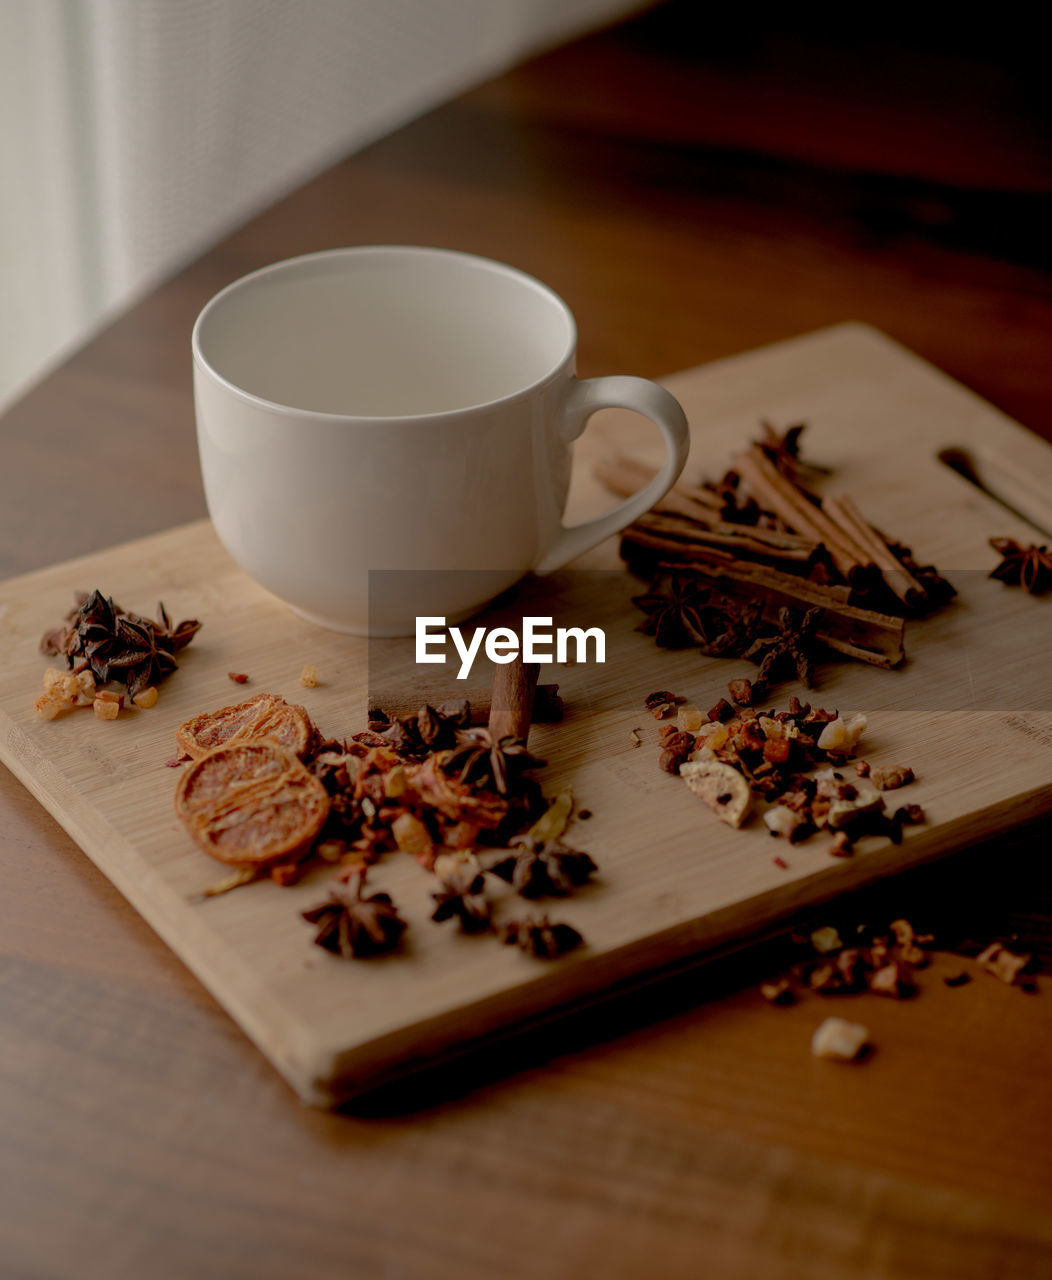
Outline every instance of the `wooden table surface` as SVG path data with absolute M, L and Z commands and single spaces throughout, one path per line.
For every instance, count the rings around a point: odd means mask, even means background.
M 332 1115 L 305 1111 L 236 1027 L 19 784 L 0 775 L 0 1274 L 6 1277 L 599 1277 L 1019 1277 L 1052 1277 L 1052 979 L 1030 995 L 981 974 L 973 962 L 941 954 L 912 1002 L 869 997 L 770 1009 L 756 987 L 783 962 L 786 943 L 770 942 Z M 275 259 L 345 243 L 434 243 L 504 259 L 539 275 L 565 296 L 579 317 L 581 373 L 663 374 L 847 318 L 875 323 L 1052 440 L 1052 321 L 1047 244 L 1052 176 L 1039 53 L 996 29 L 929 32 L 920 19 L 909 48 L 877 36 L 861 47 L 792 13 L 793 33 L 674 3 L 504 74 L 343 162 L 248 224 L 102 331 L 0 422 L 0 575 L 19 573 L 204 515 L 194 444 L 188 339 L 196 311 L 225 282 Z M 1048 964 L 1052 892 L 1048 824 L 836 905 L 843 922 L 906 916 L 961 944 L 1016 934 Z M 812 1028 L 830 1011 L 867 1023 L 878 1050 L 853 1068 L 814 1061 L 807 1048 Z M 964 968 L 976 979 L 952 990 L 941 979 Z

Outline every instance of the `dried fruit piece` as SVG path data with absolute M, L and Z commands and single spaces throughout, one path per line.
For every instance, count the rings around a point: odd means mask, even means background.
M 650 693 L 644 700 L 644 707 L 657 719 L 663 719 L 684 700 L 666 690 Z
M 779 804 L 771 807 L 764 813 L 763 819 L 772 835 L 784 837 L 792 843 L 794 835 L 807 825 L 803 816 L 798 812 L 784 805 Z
M 760 992 L 764 999 L 772 1004 L 785 1005 L 795 1003 L 795 996 L 788 979 L 783 977 L 774 981 L 761 984 Z
M 911 767 L 897 765 L 884 767 L 872 767 L 869 777 L 872 783 L 879 791 L 885 791 L 897 789 L 914 781 L 914 773 Z
M 751 806 L 751 789 L 748 782 L 740 772 L 731 765 L 716 760 L 686 761 L 680 768 L 680 773 L 691 792 L 709 806 L 720 820 L 735 828 L 740 828 L 748 816 Z
M 827 799 L 829 804 L 825 823 L 834 830 L 850 827 L 861 819 L 883 811 L 884 805 L 880 794 L 869 779 L 857 778 L 854 783 L 847 783 L 832 770 L 824 770 L 816 775 L 817 797 Z
M 34 703 L 34 713 L 39 719 L 47 721 L 53 720 L 63 711 L 68 709 L 68 704 L 61 697 L 51 693 L 45 693 L 38 696 Z
M 831 926 L 823 926 L 813 931 L 810 935 L 810 942 L 815 952 L 821 955 L 827 954 L 840 949 L 843 945 L 837 930 Z
M 399 849 L 416 857 L 430 858 L 433 853 L 434 841 L 425 824 L 412 813 L 404 812 L 399 815 L 391 825 L 391 833 Z
M 156 705 L 158 701 L 159 695 L 157 688 L 153 686 L 148 686 L 134 696 L 132 700 L 135 706 L 144 709 L 148 709 Z
M 908 966 L 892 960 L 869 975 L 868 984 L 870 991 L 897 999 L 901 999 L 911 994 L 916 989 Z
M 729 682 L 728 689 L 732 701 L 740 706 L 751 706 L 754 698 L 754 687 L 751 681 L 747 679 L 739 679 Z
M 277 742 L 303 759 L 308 755 L 316 740 L 316 730 L 304 707 L 286 703 L 280 696 L 270 693 L 260 693 L 245 702 L 196 716 L 179 727 L 175 735 L 180 750 L 194 759 L 200 759 L 208 752 L 222 745 L 268 738 Z
M 312 665 L 305 665 L 300 673 L 299 682 L 301 686 L 312 688 L 319 686 L 317 667 Z
M 681 732 L 696 733 L 706 722 L 706 716 L 694 703 L 686 703 L 678 708 L 676 720 L 676 728 Z
M 811 1045 L 812 1053 L 819 1058 L 846 1062 L 856 1060 L 867 1043 L 870 1034 L 865 1026 L 848 1022 L 844 1019 L 830 1016 L 816 1030 L 812 1038 Z
M 524 842 L 537 842 L 548 843 L 556 840 L 563 834 L 573 808 L 573 796 L 571 791 L 565 790 L 558 793 L 550 805 L 528 830 L 523 838 Z M 587 810 L 582 810 L 578 817 L 592 816 Z
M 196 842 L 211 856 L 222 862 L 242 866 L 260 866 L 304 856 L 320 833 L 330 808 L 329 796 L 322 785 L 289 750 L 272 741 L 230 743 L 214 750 L 194 763 L 180 779 L 175 798 L 176 812 Z
M 818 738 L 817 745 L 820 750 L 847 756 L 853 753 L 865 731 L 868 722 L 865 714 L 858 714 L 847 720 L 838 717 L 828 722 Z
M 992 943 L 976 958 L 986 971 L 1011 986 L 1030 962 L 1032 956 L 1013 953 L 999 943 Z

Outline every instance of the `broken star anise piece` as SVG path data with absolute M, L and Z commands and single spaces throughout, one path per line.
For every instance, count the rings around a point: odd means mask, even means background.
M 1040 594 L 1052 588 L 1052 552 L 1045 546 L 1030 545 L 1026 547 L 1009 538 L 991 538 L 988 543 L 1002 558 L 1002 562 L 988 575 L 1010 585 L 1019 585 L 1032 594 Z
M 329 900 L 301 913 L 303 919 L 319 927 L 314 940 L 316 945 L 345 958 L 364 958 L 392 950 L 397 946 L 407 923 L 400 918 L 389 894 L 378 893 L 363 897 L 364 873 L 354 873 L 345 881 L 337 881 L 330 889 Z
M 483 891 L 484 877 L 480 872 L 473 875 L 469 872 L 459 871 L 448 878 L 439 892 L 432 895 L 437 905 L 431 917 L 433 921 L 440 922 L 456 917 L 464 933 L 476 933 L 488 930 L 491 926 L 490 905 Z
M 442 762 L 442 770 L 459 784 L 493 791 L 503 798 L 513 793 L 520 778 L 531 769 L 543 766 L 544 761 L 530 754 L 522 739 L 506 736 L 495 742 L 486 728 L 461 730 L 457 735 L 457 746 Z
M 160 644 L 173 655 L 178 653 L 189 644 L 201 627 L 201 623 L 196 620 L 185 620 L 174 626 L 163 603 L 159 602 L 157 607 L 158 617 L 156 623 L 143 619 L 135 619 L 144 622 L 156 632 Z
M 800 438 L 806 427 L 806 423 L 795 424 L 780 432 L 769 422 L 765 421 L 761 424 L 764 436 L 756 442 L 770 462 L 784 475 L 798 485 L 808 473 L 828 474 L 829 468 L 803 461 L 800 456 Z
M 546 916 L 538 916 L 509 921 L 504 927 L 501 936 L 504 944 L 517 946 L 522 950 L 538 958 L 551 959 L 580 945 L 583 941 L 582 935 L 569 924 L 557 922 L 550 922 Z
M 585 883 L 597 867 L 590 855 L 556 842 L 548 843 L 537 841 L 523 843 L 519 849 L 489 868 L 492 872 L 511 884 L 516 892 L 526 898 L 537 898 L 550 895 L 566 896 Z
M 814 651 L 816 646 L 815 631 L 822 612 L 819 608 L 808 609 L 802 616 L 790 608 L 782 608 L 779 612 L 777 633 L 756 639 L 741 656 L 759 663 L 759 671 L 753 683 L 762 687 L 789 670 L 793 670 L 800 681 L 807 689 L 812 687 Z

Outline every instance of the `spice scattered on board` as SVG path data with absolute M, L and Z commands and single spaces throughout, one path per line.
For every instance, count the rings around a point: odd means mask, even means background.
M 834 836 L 829 852 L 836 857 L 850 856 L 855 840 L 870 835 L 885 836 L 899 844 L 904 827 L 925 822 L 924 810 L 918 805 L 900 806 L 889 816 L 883 794 L 913 782 L 913 769 L 902 765 L 872 766 L 866 761 L 856 761 L 848 773 L 848 763 L 857 751 L 868 722 L 863 714 L 846 718 L 791 697 L 786 711 L 760 711 L 750 705 L 736 707 L 723 698 L 706 714 L 690 702 L 664 691 L 644 699 L 647 706 L 660 695 L 662 707 L 676 710 L 676 720 L 660 728 L 660 768 L 675 775 L 727 825 L 742 828 L 760 803 L 764 804 L 763 821 L 772 835 L 796 844 L 823 830 Z
M 495 740 L 488 728 L 472 726 L 470 705 L 460 700 L 393 719 L 374 711 L 368 728 L 345 741 L 323 740 L 306 711 L 266 692 L 247 702 L 197 716 L 178 728 L 180 750 L 196 758 L 177 789 L 177 811 L 205 851 L 240 868 L 200 897 L 215 896 L 254 881 L 259 867 L 280 885 L 294 882 L 307 859 L 336 866 L 327 899 L 302 914 L 318 927 L 317 944 L 346 959 L 370 956 L 398 947 L 405 925 L 387 894 L 364 895 L 365 880 L 386 854 L 409 854 L 436 879 L 431 917 L 437 923 L 455 919 L 460 933 L 492 935 L 544 960 L 580 946 L 582 937 L 572 926 L 540 916 L 517 916 L 515 902 L 567 896 L 581 888 L 598 870 L 590 855 L 567 845 L 563 838 L 573 810 L 573 796 L 565 791 L 546 801 L 535 773 L 545 763 L 529 752 L 523 739 L 507 736 Z M 271 804 L 273 788 L 291 787 L 297 792 Z M 248 797 L 243 804 L 229 803 L 239 789 Z M 248 771 L 235 777 L 241 756 Z

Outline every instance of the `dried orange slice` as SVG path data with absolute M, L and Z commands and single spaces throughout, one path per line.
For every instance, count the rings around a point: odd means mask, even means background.
M 270 693 L 261 693 L 245 702 L 196 716 L 179 727 L 176 736 L 179 749 L 196 761 L 217 747 L 231 743 L 269 738 L 284 746 L 302 759 L 308 755 L 316 740 L 317 732 L 306 710 L 301 706 L 289 704 L 280 696 Z
M 190 766 L 178 785 L 175 800 L 176 812 L 196 842 L 212 857 L 224 863 L 245 867 L 260 867 L 306 855 L 321 831 L 329 811 L 329 798 L 325 789 L 292 752 L 272 741 L 230 743 L 215 749 Z

